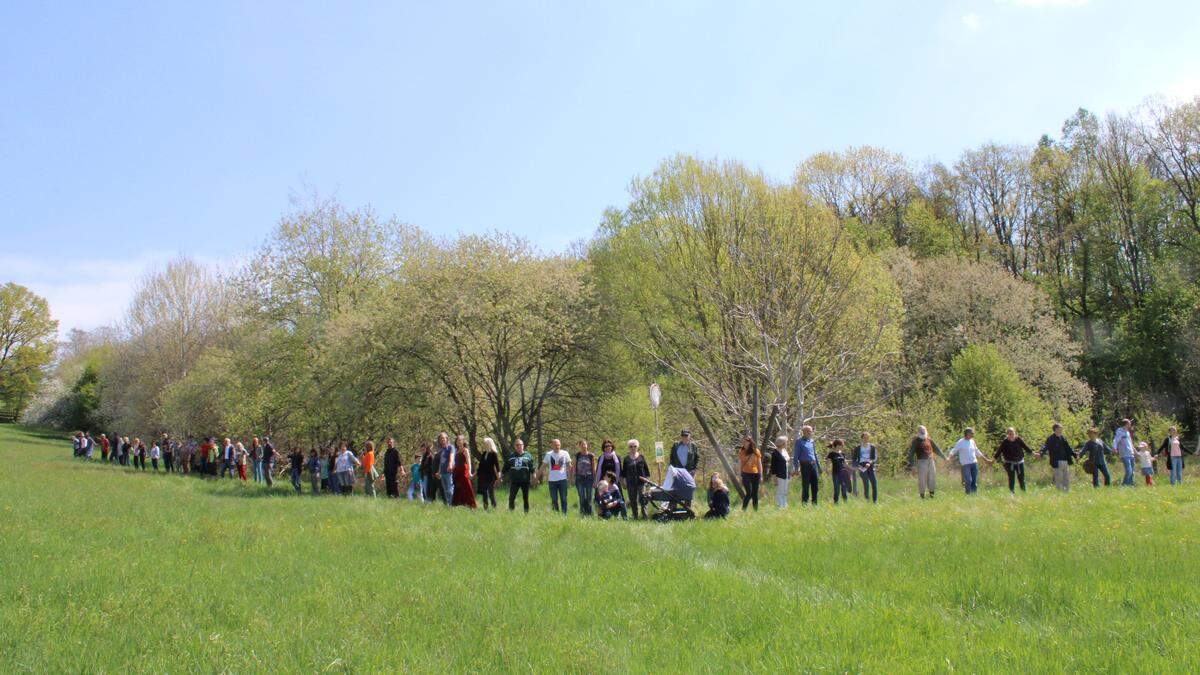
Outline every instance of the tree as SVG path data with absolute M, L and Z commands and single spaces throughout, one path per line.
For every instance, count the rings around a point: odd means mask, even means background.
M 55 335 L 59 324 L 51 316 L 48 304 L 45 299 L 35 294 L 25 287 L 10 282 L 0 287 L 0 409 L 11 410 L 19 415 L 25 409 L 45 374 L 55 352 Z
M 1029 152 L 1024 146 L 987 144 L 978 149 L 966 151 L 954 167 L 964 188 L 961 196 L 966 200 L 964 208 L 975 227 L 991 235 L 992 244 L 984 249 L 993 251 L 1002 264 L 1015 276 L 1027 271 L 1030 261 L 1030 231 L 1028 223 L 1030 201 Z
M 1051 415 L 1047 407 L 993 345 L 973 344 L 966 347 L 952 359 L 942 390 L 949 418 L 961 427 L 974 426 L 983 439 L 998 440 L 1009 425 L 1032 432 L 1051 426 Z

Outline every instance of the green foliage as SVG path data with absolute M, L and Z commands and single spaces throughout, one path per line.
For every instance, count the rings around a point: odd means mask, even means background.
M 924 200 L 915 200 L 906 207 L 903 216 L 903 220 L 908 236 L 908 248 L 917 259 L 937 258 L 959 252 L 957 235 L 954 228 L 943 219 L 939 218 Z
M 1017 372 L 992 345 L 971 345 L 962 350 L 952 361 L 942 391 L 950 420 L 961 427 L 973 426 L 981 439 L 998 440 L 1009 425 L 1027 433 L 1049 428 L 1052 423 L 1048 407 L 1039 400 L 1035 391 L 1024 383 Z
M 0 411 L 11 412 L 20 416 L 35 394 L 53 357 L 55 348 L 54 336 L 59 323 L 52 319 L 47 301 L 23 286 L 9 282 L 0 287 Z

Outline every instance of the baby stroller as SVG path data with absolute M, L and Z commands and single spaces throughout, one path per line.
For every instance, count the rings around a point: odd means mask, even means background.
M 695 488 L 691 486 L 676 484 L 669 490 L 653 482 L 643 478 L 643 499 L 650 505 L 653 512 L 650 516 L 651 520 L 658 522 L 684 521 L 696 518 L 694 511 L 690 508 Z

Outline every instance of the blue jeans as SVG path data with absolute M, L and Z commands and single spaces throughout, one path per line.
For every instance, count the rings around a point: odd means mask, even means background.
M 441 472 L 441 482 L 443 490 L 443 496 L 445 504 L 450 505 L 452 501 L 454 489 L 453 475 L 449 471 Z
M 594 492 L 594 488 L 593 477 L 588 476 L 584 477 L 576 477 L 576 488 L 579 501 L 580 511 L 581 515 L 593 515 L 593 509 L 592 504 Z
M 965 464 L 961 466 L 962 477 L 965 493 L 970 494 L 977 492 L 978 486 L 978 480 L 979 470 L 978 463 Z
M 301 470 L 293 467 L 290 471 L 292 484 L 297 494 L 301 494 Z
M 1169 457 L 1170 467 L 1170 482 L 1172 485 L 1183 482 L 1182 481 L 1183 459 L 1181 455 L 1180 457 Z
M 568 513 L 568 480 L 563 480 L 549 481 L 548 483 L 552 504 L 553 510 L 560 510 L 560 503 L 562 514 Z
M 260 459 L 254 459 L 253 462 L 253 480 L 256 482 L 260 482 L 264 479 L 263 475 L 262 460 Z
M 1134 479 L 1135 472 L 1134 465 L 1134 457 L 1121 457 L 1124 471 L 1124 476 L 1121 484 L 1127 486 L 1132 486 L 1135 484 Z

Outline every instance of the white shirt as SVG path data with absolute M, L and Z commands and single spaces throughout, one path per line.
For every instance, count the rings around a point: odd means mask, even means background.
M 1138 459 L 1140 467 L 1144 469 L 1151 469 L 1153 465 L 1151 454 L 1148 450 L 1140 450 L 1135 453 Z
M 360 462 L 348 449 L 339 454 L 335 463 L 335 472 L 349 472 L 353 470 L 352 465 L 359 465 Z
M 979 451 L 973 439 L 961 438 L 955 445 L 950 454 L 957 454 L 959 463 L 965 465 L 976 464 Z
M 152 459 L 156 459 L 160 458 L 160 447 L 156 444 L 152 446 L 150 452 L 150 456 Z
M 1134 449 L 1130 433 L 1123 427 L 1118 427 L 1115 432 L 1113 445 L 1119 456 L 1123 458 L 1131 458 L 1134 454 Z
M 549 466 L 548 481 L 563 481 L 568 479 L 567 470 L 572 461 L 569 453 L 560 449 L 561 450 L 547 452 L 542 462 Z

